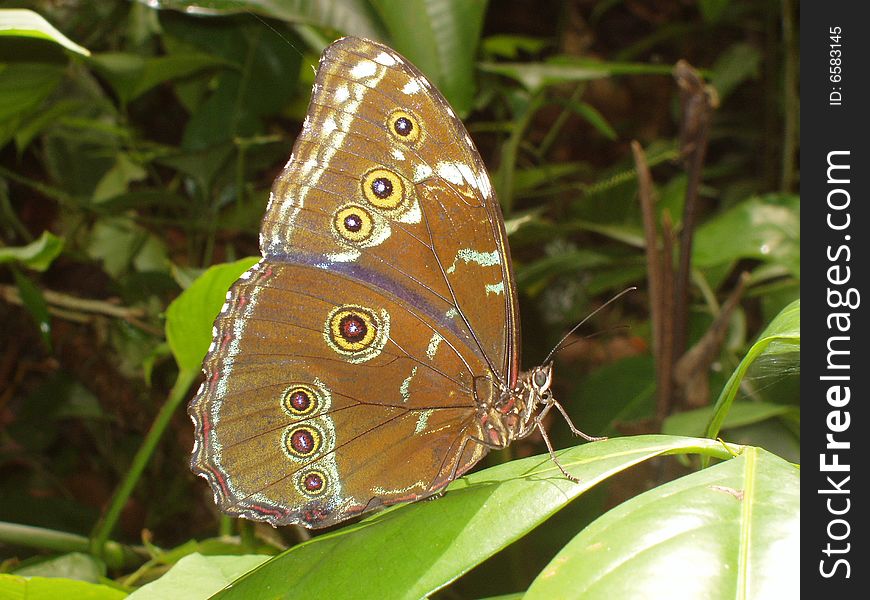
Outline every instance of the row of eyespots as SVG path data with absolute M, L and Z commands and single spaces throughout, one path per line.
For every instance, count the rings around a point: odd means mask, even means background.
M 369 206 L 386 212 L 401 211 L 407 208 L 409 192 L 405 179 L 394 171 L 383 168 L 376 168 L 365 173 L 361 179 L 361 195 Z M 375 228 L 374 215 L 360 203 L 352 202 L 339 208 L 333 218 L 333 227 L 340 237 L 349 242 L 360 244 L 370 239 Z M 394 110 L 387 119 L 387 129 L 395 139 L 410 146 L 415 146 L 421 139 L 421 130 L 418 119 L 405 110 Z
M 303 461 L 315 457 L 323 446 L 325 437 L 320 427 L 310 421 L 304 424 L 289 425 L 284 431 L 282 438 L 282 447 L 288 457 Z M 328 401 L 325 397 L 328 393 L 318 386 L 298 383 L 290 386 L 284 393 L 281 400 L 282 409 L 289 415 L 296 418 L 304 417 L 318 413 Z M 328 483 L 329 479 L 323 469 L 303 469 L 295 479 L 296 488 L 303 494 L 312 497 L 322 495 L 329 487 Z

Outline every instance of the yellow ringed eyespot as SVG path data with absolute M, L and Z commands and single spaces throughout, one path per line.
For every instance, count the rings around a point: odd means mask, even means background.
M 374 228 L 372 215 L 367 210 L 360 206 L 350 205 L 337 211 L 333 220 L 333 226 L 339 235 L 346 240 L 353 242 L 365 242 L 371 235 Z
M 421 131 L 418 119 L 408 112 L 401 110 L 395 110 L 389 116 L 387 122 L 388 129 L 394 138 L 408 144 L 414 144 L 420 139 Z
M 399 207 L 405 200 L 405 185 L 401 178 L 393 172 L 385 169 L 374 169 L 366 174 L 362 180 L 362 187 L 363 195 L 369 203 L 377 208 L 390 210 Z

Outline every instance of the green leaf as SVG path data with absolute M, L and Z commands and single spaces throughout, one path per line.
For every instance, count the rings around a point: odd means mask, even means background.
M 727 263 L 740 258 L 751 258 L 782 265 L 796 278 L 800 278 L 800 228 L 799 197 L 770 195 L 751 198 L 719 214 L 699 227 L 696 232 L 693 248 L 693 265 L 703 268 Z
M 56 87 L 60 82 L 63 72 L 61 67 L 49 64 L 27 63 L 11 63 L 0 66 L 0 122 L 9 120 L 20 116 L 35 109 Z
M 104 270 L 115 278 L 132 270 L 143 271 L 157 270 L 161 271 L 168 270 L 169 266 L 166 244 L 162 239 L 127 218 L 104 218 L 95 223 L 87 249 L 88 255 L 102 261 Z
M 752 363 L 762 355 L 790 354 L 800 349 L 800 299 L 790 304 L 779 313 L 759 336 L 757 340 L 750 348 L 726 383 L 713 409 L 713 415 L 707 428 L 706 435 L 712 438 L 717 436 L 736 396 L 745 373 Z
M 715 88 L 721 102 L 739 85 L 745 81 L 758 79 L 760 72 L 761 54 L 758 49 L 747 43 L 739 43 L 727 49 L 717 60 L 713 67 L 710 82 Z
M 179 600 L 198 600 L 207 598 L 221 590 L 246 572 L 260 565 L 270 557 L 262 555 L 219 556 L 205 556 L 196 552 L 183 557 L 161 578 L 140 588 L 128 596 L 128 600 L 162 600 L 168 598 Z
M 45 577 L 61 577 L 94 583 L 98 583 L 100 578 L 105 576 L 106 566 L 90 555 L 79 552 L 72 552 L 66 554 L 45 559 L 35 563 L 31 563 L 14 570 L 14 574 L 30 577 L 38 576 Z
M 40 15 L 30 10 L 22 9 L 2 9 L 0 13 L 0 36 L 11 36 L 26 37 L 49 40 L 58 44 L 72 51 L 86 56 L 90 55 L 90 51 L 70 40 L 47 21 Z
M 484 53 L 489 56 L 496 56 L 513 60 L 519 58 L 522 53 L 533 54 L 537 54 L 543 51 L 551 43 L 545 39 L 530 36 L 507 34 L 498 34 L 485 37 L 482 42 L 482 48 Z
M 636 436 L 586 444 L 559 452 L 560 462 L 582 481 L 577 485 L 564 477 L 546 454 L 517 460 L 468 475 L 453 483 L 441 499 L 394 507 L 361 522 L 292 548 L 233 583 L 215 597 L 224 600 L 238 598 L 347 598 L 419 598 L 428 596 L 533 529 L 573 499 L 606 478 L 643 461 L 664 454 L 699 452 L 726 459 L 730 456 L 721 443 L 710 440 L 656 436 Z
M 758 448 L 746 447 L 738 458 L 670 482 L 623 503 L 593 522 L 563 548 L 532 584 L 524 597 L 528 600 L 558 598 L 609 599 L 620 598 L 798 598 L 800 578 L 795 576 L 795 567 L 800 561 L 800 486 L 799 469 L 776 456 Z
M 212 325 L 226 299 L 227 290 L 242 274 L 258 261 L 260 257 L 250 257 L 231 263 L 225 263 L 211 267 L 170 304 L 166 312 L 166 337 L 178 365 L 183 369 L 198 370 L 212 340 Z
M 59 598 L 74 598 L 78 600 L 120 600 L 127 597 L 126 592 L 103 585 L 61 578 L 31 577 L 24 577 L 16 575 L 0 574 L 0 598 L 18 598 L 30 600 L 55 600 Z
M 798 411 L 796 407 L 786 405 L 764 402 L 735 402 L 722 424 L 722 429 L 730 429 L 758 423 L 773 418 L 792 414 Z M 662 433 L 670 435 L 702 435 L 713 414 L 713 406 L 706 407 L 674 414 L 666 418 L 662 426 Z
M 106 53 L 93 56 L 90 62 L 107 80 L 123 102 L 128 103 L 161 83 L 186 77 L 206 69 L 232 66 L 231 62 L 216 56 L 194 52 L 187 52 L 166 56 L 146 58 L 135 54 L 119 53 Z
M 670 74 L 672 67 L 665 65 L 650 65 L 639 63 L 626 63 L 604 62 L 562 56 L 551 59 L 545 63 L 498 63 L 484 62 L 477 65 L 481 70 L 509 77 L 519 82 L 530 91 L 535 91 L 547 86 L 569 82 L 582 82 L 610 77 L 615 75 Z
M 470 111 L 476 87 L 475 80 L 475 62 L 487 2 L 456 2 L 452 0 L 370 0 L 390 34 L 391 45 L 415 64 L 421 71 L 427 75 L 460 115 L 465 115 Z
M 25 246 L 17 247 L 0 247 L 0 264 L 5 263 L 16 262 L 28 268 L 40 271 L 45 271 L 62 251 L 64 244 L 64 239 L 56 236 L 50 232 L 44 230 L 40 238 Z
M 147 174 L 146 170 L 134 161 L 125 153 L 116 154 L 115 164 L 106 172 L 98 183 L 93 193 L 92 202 L 98 204 L 126 193 L 131 182 L 141 181 L 146 178 Z
M 253 13 L 293 23 L 305 24 L 325 29 L 341 31 L 348 34 L 375 39 L 381 39 L 385 36 L 381 24 L 375 19 L 369 3 L 365 0 L 294 0 L 163 0 L 158 4 L 159 8 L 180 10 L 192 14 L 224 14 Z M 316 48 L 318 52 L 324 48 Z
M 13 268 L 14 279 L 23 304 L 34 320 L 43 341 L 48 348 L 51 348 L 51 322 L 47 304 L 40 289 L 26 276 L 17 269 Z

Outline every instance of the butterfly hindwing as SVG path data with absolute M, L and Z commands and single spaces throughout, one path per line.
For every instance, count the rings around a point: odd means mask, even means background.
M 330 293 L 298 287 L 298 280 L 307 276 L 308 267 L 261 261 L 233 287 L 224 310 L 216 322 L 216 346 L 205 361 L 206 381 L 189 408 L 198 429 L 193 468 L 212 482 L 220 506 L 227 512 L 280 524 L 297 523 L 322 527 L 374 506 L 425 496 L 446 484 L 475 415 L 468 368 L 452 348 L 461 341 L 455 333 L 441 330 L 432 346 L 435 325 L 431 318 L 342 275 L 322 272 L 320 284 Z M 462 472 L 482 456 L 483 448 L 473 443 L 459 465 Z M 426 330 L 431 336 L 416 335 Z

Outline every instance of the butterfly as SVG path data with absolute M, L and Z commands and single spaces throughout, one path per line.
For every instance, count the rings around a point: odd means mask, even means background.
M 469 135 L 443 96 L 416 67 L 386 45 L 347 36 L 328 46 L 321 57 L 308 112 L 288 162 L 273 186 L 259 236 L 262 259 L 234 283 L 213 328 L 213 341 L 203 363 L 204 381 L 187 409 L 196 429 L 191 469 L 210 483 L 219 508 L 228 514 L 278 525 L 298 524 L 311 528 L 325 527 L 382 506 L 432 496 L 468 470 L 487 453 L 539 430 L 563 475 L 576 481 L 558 462 L 541 420 L 555 406 L 575 433 L 594 440 L 578 430 L 552 394 L 552 362 L 521 373 L 517 293 L 502 214 L 485 167 Z

